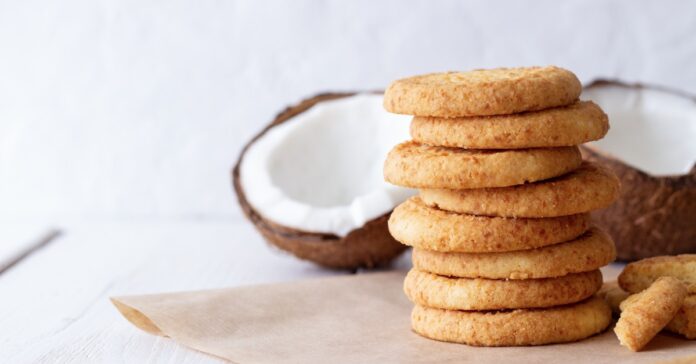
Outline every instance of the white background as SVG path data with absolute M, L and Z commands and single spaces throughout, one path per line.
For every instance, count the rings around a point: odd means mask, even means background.
M 418 73 L 488 67 L 555 64 L 574 70 L 584 82 L 601 77 L 660 84 L 696 93 L 696 1 L 366 1 L 294 1 L 0 0 L 0 298 L 0 359 L 13 363 L 98 362 L 213 363 L 216 359 L 137 330 L 117 314 L 107 297 L 131 294 L 227 287 L 348 273 L 326 270 L 269 249 L 240 212 L 230 186 L 229 171 L 244 143 L 289 104 L 319 92 L 381 89 L 394 79 Z M 405 253 L 391 269 L 408 269 L 409 257 Z M 605 279 L 613 279 L 621 267 L 605 269 Z M 47 240 L 53 226 L 62 232 L 58 238 Z
M 696 2 L 682 1 L 183 1 L 7 0 L 0 3 L 0 218 L 64 220 L 123 219 L 228 219 L 240 214 L 229 184 L 229 170 L 243 144 L 285 106 L 317 92 L 384 88 L 390 80 L 422 72 L 501 66 L 556 64 L 574 70 L 583 81 L 604 77 L 666 85 L 696 94 Z

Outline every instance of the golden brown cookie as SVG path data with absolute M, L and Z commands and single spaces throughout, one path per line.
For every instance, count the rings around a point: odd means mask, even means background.
M 633 351 L 639 351 L 660 331 L 673 319 L 684 302 L 687 294 L 686 286 L 679 280 L 672 277 L 660 277 L 649 287 L 641 293 L 630 296 L 620 304 L 621 314 L 614 330 L 621 344 Z
M 683 304 L 677 312 L 674 318 L 670 321 L 666 327 L 667 330 L 682 335 L 688 339 L 692 340 L 696 339 L 696 294 L 691 294 L 686 297 Z
M 543 147 L 556 147 L 576 145 L 603 138 L 609 129 L 608 117 L 597 105 L 590 101 L 581 101 L 567 106 L 518 114 L 458 118 L 414 117 L 410 127 L 411 136 L 415 142 L 431 145 L 472 149 L 513 149 Z
M 684 300 L 684 302 L 672 320 L 667 325 L 665 329 L 674 333 L 679 334 L 691 340 L 696 339 L 696 294 L 689 294 Z M 604 284 L 602 288 L 598 291 L 597 295 L 604 298 L 610 306 L 616 315 L 620 314 L 621 311 L 620 304 L 630 296 L 637 296 L 641 294 L 639 293 L 632 295 L 620 288 L 617 282 L 609 282 Z
M 540 110 L 570 104 L 578 98 L 581 92 L 581 84 L 573 72 L 554 66 L 541 67 L 500 68 L 465 72 L 450 72 L 426 74 L 398 80 L 392 83 L 384 93 L 384 108 L 393 113 L 423 116 L 451 117 L 512 114 L 521 112 Z
M 575 147 L 545 148 L 497 151 L 489 150 L 470 150 L 430 146 L 408 141 L 395 146 L 389 153 L 384 164 L 384 176 L 386 181 L 396 185 L 417 188 L 442 188 L 457 189 L 491 187 L 502 187 L 522 184 L 555 177 L 571 171 L 579 167 L 582 161 L 579 149 Z
M 598 270 L 581 273 L 571 274 L 555 278 L 530 279 L 522 280 L 505 280 L 474 278 L 452 278 L 412 269 L 407 275 L 404 282 L 404 290 L 408 298 L 414 303 L 428 307 L 455 310 L 492 310 L 526 308 L 539 308 L 555 306 L 579 302 L 594 294 L 602 286 L 602 273 Z
M 676 278 L 683 282 L 690 294 L 696 293 L 696 254 L 685 254 L 673 256 L 662 256 L 645 259 L 630 263 L 626 266 L 618 278 L 619 285 L 625 290 L 631 293 L 638 293 L 650 286 L 658 277 L 668 276 Z
M 445 310 L 416 305 L 412 313 L 412 327 L 415 332 L 425 337 L 441 341 L 461 343 L 477 346 L 525 346 L 577 341 L 599 333 L 606 329 L 611 321 L 611 310 L 602 299 L 594 297 L 579 303 L 544 309 L 520 309 L 509 311 L 490 311 L 486 312 L 474 311 Z
M 613 242 L 606 233 L 597 228 L 593 227 L 575 240 L 534 249 L 495 253 L 447 253 L 414 248 L 412 254 L 412 260 L 414 268 L 435 274 L 453 277 L 498 279 L 533 279 L 558 277 L 573 273 L 578 273 L 592 271 L 612 262 L 615 258 L 616 252 Z
M 589 214 L 581 214 L 549 218 L 510 218 L 477 216 L 453 213 L 426 206 L 416 195 L 394 209 L 388 223 L 390 232 L 395 239 L 406 245 L 427 250 L 446 252 L 465 252 L 469 253 L 488 252 L 503 252 L 537 248 L 575 239 L 589 229 Z
M 622 290 L 616 281 L 603 283 L 603 285 L 597 293 L 597 296 L 603 298 L 609 305 L 614 313 L 618 315 L 621 311 L 620 308 L 620 304 L 631 294 L 623 290 Z
M 580 168 L 557 178 L 523 185 L 506 187 L 473 189 L 420 189 L 420 197 L 427 205 L 450 211 L 477 215 L 517 217 L 549 217 L 562 216 L 586 212 L 603 208 L 608 206 L 619 197 L 620 183 L 617 177 L 610 170 L 595 163 L 583 162 Z

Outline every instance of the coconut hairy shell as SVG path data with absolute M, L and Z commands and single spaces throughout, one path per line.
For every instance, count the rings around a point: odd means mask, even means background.
M 595 146 L 585 145 L 581 147 L 584 158 L 598 162 L 612 169 L 621 181 L 622 186 L 620 198 L 612 205 L 607 208 L 593 212 L 594 221 L 611 235 L 617 246 L 617 259 L 627 261 L 636 260 L 659 255 L 670 255 L 696 252 L 696 164 L 688 174 L 668 176 L 655 176 L 628 165 L 617 158 L 601 150 Z M 600 80 L 592 83 L 587 88 L 615 85 L 630 88 L 645 88 L 650 86 L 635 84 L 627 84 L 615 81 Z M 684 97 L 683 93 L 674 92 Z M 696 97 L 689 97 L 695 101 Z
M 245 145 L 232 171 L 232 182 L 240 205 L 244 213 L 267 242 L 304 260 L 311 261 L 325 267 L 340 269 L 370 268 L 386 264 L 405 250 L 406 246 L 399 243 L 391 236 L 388 230 L 387 223 L 390 213 L 381 216 L 369 221 L 361 227 L 349 232 L 344 238 L 331 234 L 308 232 L 281 225 L 266 219 L 248 203 L 240 178 L 240 165 L 249 146 L 264 135 L 270 129 L 282 123 L 291 122 L 295 116 L 306 111 L 317 103 L 353 95 L 355 93 L 324 93 L 304 100 L 297 104 L 289 107 L 279 113 L 271 123 Z

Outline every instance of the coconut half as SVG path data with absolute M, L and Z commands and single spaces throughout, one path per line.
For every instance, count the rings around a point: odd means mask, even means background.
M 608 115 L 611 127 L 606 137 L 602 140 L 584 145 L 582 149 L 586 158 L 600 162 L 612 168 L 622 181 L 622 193 L 618 201 L 608 208 L 594 212 L 595 221 L 610 233 L 616 242 L 618 259 L 631 261 L 652 256 L 696 252 L 696 97 L 661 88 L 601 80 L 591 84 L 584 89 L 581 98 L 596 101 Z
M 387 113 L 382 108 L 382 94 L 362 94 L 322 94 L 301 102 L 280 113 L 273 122 L 245 146 L 232 172 L 233 184 L 242 210 L 268 242 L 301 258 L 332 268 L 373 267 L 390 261 L 406 248 L 394 240 L 388 232 L 387 221 L 392 209 L 415 192 L 384 183 L 382 172 L 383 161 L 392 146 L 409 138 L 407 117 Z

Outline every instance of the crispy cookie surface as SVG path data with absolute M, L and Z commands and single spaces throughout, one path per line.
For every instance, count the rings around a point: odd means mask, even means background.
M 470 150 L 431 146 L 409 141 L 396 146 L 388 153 L 384 166 L 384 176 L 386 181 L 396 185 L 415 188 L 434 188 L 457 189 L 512 186 L 559 176 L 580 167 L 582 160 L 578 147 L 544 148 L 496 151 L 488 150 Z
M 620 304 L 631 294 L 621 289 L 616 281 L 612 281 L 610 282 L 605 282 L 598 292 L 597 291 L 597 296 L 603 298 L 609 305 L 614 313 L 618 315 L 621 311 L 620 308 Z
M 684 302 L 677 312 L 674 317 L 667 325 L 665 329 L 674 333 L 679 334 L 690 340 L 696 339 L 696 294 L 688 294 L 684 300 Z M 621 311 L 620 306 L 622 302 L 632 295 L 620 288 L 616 282 L 610 282 L 604 284 L 597 295 L 604 298 L 616 314 L 620 314 Z M 633 296 L 640 295 L 639 293 Z
M 606 233 L 597 228 L 593 227 L 575 240 L 534 249 L 495 253 L 447 253 L 414 248 L 412 254 L 413 268 L 439 275 L 453 277 L 499 279 L 531 279 L 560 277 L 568 274 L 592 271 L 610 263 L 615 259 L 616 251 L 612 240 Z
M 692 340 L 696 339 L 696 294 L 690 294 L 685 298 L 684 302 L 676 314 L 674 318 L 670 321 L 666 327 L 667 330 L 682 335 L 688 339 Z
M 424 144 L 472 149 L 510 149 L 570 146 L 576 145 L 603 138 L 609 129 L 608 117 L 597 105 L 590 101 L 581 101 L 567 106 L 519 114 L 460 118 L 413 117 L 410 130 L 413 140 Z
M 562 216 L 586 212 L 603 208 L 608 206 L 618 198 L 620 191 L 620 182 L 613 172 L 602 166 L 591 162 L 583 162 L 580 168 L 554 179 L 516 186 L 493 188 L 469 189 L 420 189 L 420 198 L 428 205 L 450 211 L 470 214 L 492 216 L 523 217 L 549 217 Z
M 502 252 L 537 248 L 575 239 L 589 229 L 589 214 L 581 214 L 549 218 L 511 218 L 478 216 L 454 213 L 426 206 L 416 195 L 393 209 L 388 223 L 390 232 L 395 239 L 406 245 L 427 250 L 446 252 L 465 252 L 469 253 L 486 252 Z
M 668 276 L 676 278 L 683 282 L 690 294 L 696 293 L 696 254 L 685 254 L 673 256 L 662 256 L 649 258 L 630 263 L 626 266 L 618 278 L 619 285 L 625 290 L 631 293 L 637 293 L 649 287 L 658 277 Z
M 540 110 L 570 104 L 578 98 L 581 92 L 581 84 L 572 72 L 555 66 L 540 67 L 501 68 L 463 72 L 450 72 L 426 74 L 397 80 L 388 87 L 384 96 L 384 108 L 393 113 L 423 116 L 451 117 L 511 114 L 520 112 Z
M 507 280 L 472 278 L 451 278 L 413 269 L 407 274 L 404 284 L 404 290 L 408 298 L 413 302 L 422 306 L 453 310 L 493 310 L 527 308 L 542 308 L 579 302 L 593 295 L 602 285 L 602 275 L 599 270 L 562 276 L 563 277 L 551 278 L 516 280 Z
M 599 333 L 606 329 L 611 321 L 611 310 L 602 299 L 594 297 L 580 303 L 544 309 L 520 309 L 509 311 L 468 311 L 446 310 L 416 305 L 412 312 L 412 327 L 415 332 L 425 337 L 441 341 L 461 343 L 477 346 L 525 346 L 577 341 Z
M 614 330 L 621 344 L 633 351 L 639 351 L 660 331 L 673 319 L 681 307 L 687 295 L 687 290 L 681 281 L 672 277 L 660 277 L 643 292 L 630 296 L 620 304 L 621 314 Z

